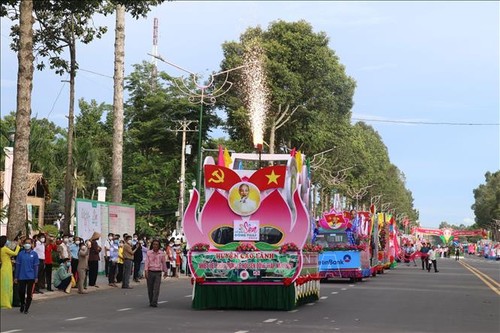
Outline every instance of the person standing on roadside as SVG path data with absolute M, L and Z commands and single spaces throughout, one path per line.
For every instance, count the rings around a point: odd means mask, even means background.
M 89 249 L 86 243 L 82 242 L 79 244 L 78 259 L 78 263 L 77 267 L 78 277 L 79 277 L 77 281 L 78 291 L 79 294 L 85 294 L 88 293 L 84 291 L 84 283 L 85 277 L 87 274 L 88 269 L 88 265 Z
M 142 248 L 142 241 L 143 240 L 139 241 L 134 245 L 133 246 L 134 252 L 135 250 L 133 261 L 133 278 L 134 282 L 140 282 L 139 279 L 139 275 L 141 263 L 143 259 Z
M 98 232 L 94 232 L 90 238 L 91 244 L 88 261 L 89 270 L 88 274 L 89 278 L 89 286 L 93 286 L 99 288 L 96 284 L 98 272 L 98 267 L 99 259 L 101 248 L 98 243 L 98 239 L 102 236 Z
M 109 268 L 111 264 L 110 259 L 110 252 L 114 239 L 114 235 L 113 233 L 109 233 L 108 236 L 108 240 L 107 238 L 104 244 L 104 250 L 105 270 L 105 276 L 108 277 L 109 273 Z
M 115 235 L 114 239 L 110 245 L 109 271 L 108 272 L 108 285 L 113 287 L 117 287 L 116 283 L 117 281 L 118 256 L 119 246 L 119 235 Z
M 27 314 L 31 304 L 34 289 L 34 285 L 38 282 L 38 273 L 39 259 L 37 253 L 32 250 L 32 238 L 26 238 L 23 245 L 24 249 L 18 253 L 16 260 L 15 277 L 14 283 L 18 283 L 18 292 L 20 300 L 20 312 L 26 314 Z
M 148 294 L 149 300 L 149 305 L 152 307 L 157 307 L 161 281 L 161 274 L 163 271 L 163 278 L 166 278 L 168 275 L 168 270 L 166 264 L 166 259 L 164 251 L 160 251 L 160 244 L 159 240 L 153 240 L 151 246 L 151 250 L 147 251 L 145 259 L 145 268 L 144 272 L 147 283 Z
M 52 253 L 57 251 L 58 246 L 55 243 L 54 238 L 48 234 L 46 235 L 45 252 L 45 279 L 47 288 L 45 289 L 49 292 L 52 292 L 52 274 L 53 264 Z
M 134 255 L 137 250 L 137 247 L 136 249 L 132 249 L 132 237 L 130 236 L 126 236 L 125 241 L 123 248 L 123 256 L 124 262 L 123 269 L 123 273 L 122 288 L 125 289 L 133 289 L 133 287 L 130 287 L 129 282 L 130 284 L 130 278 L 132 271 L 132 266 L 134 258 Z
M 10 242 L 4 234 L 0 238 L 0 259 L 2 263 L 0 270 L 0 307 L 8 309 L 12 308 L 13 298 L 13 271 L 12 267 L 11 258 L 17 256 L 20 250 L 20 248 L 17 243 L 14 250 L 9 248 Z
M 45 289 L 45 244 L 46 238 L 43 233 L 39 233 L 39 234 L 34 236 L 33 241 L 34 239 L 34 246 L 33 250 L 37 253 L 39 259 L 38 274 L 39 279 L 35 286 L 34 294 L 44 294 L 40 289 Z

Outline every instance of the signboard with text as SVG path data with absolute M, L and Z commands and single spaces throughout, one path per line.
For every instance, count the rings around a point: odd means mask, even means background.
M 293 278 L 299 273 L 302 265 L 301 259 L 298 252 L 290 252 L 282 254 L 275 252 L 245 252 L 225 251 L 223 252 L 191 252 L 190 255 L 191 270 L 195 277 L 214 281 L 221 280 L 228 282 L 263 282 L 287 278 Z
M 234 220 L 234 234 L 233 239 L 236 240 L 255 241 L 259 241 L 260 234 L 259 221 L 254 221 Z
M 334 270 L 343 269 L 350 269 L 361 268 L 361 255 L 359 251 L 327 251 L 320 254 L 319 259 L 319 270 L 322 271 Z

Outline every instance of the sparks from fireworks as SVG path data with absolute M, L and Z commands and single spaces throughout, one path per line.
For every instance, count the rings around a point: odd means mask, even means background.
M 243 70 L 243 79 L 245 90 L 245 100 L 249 114 L 254 146 L 255 147 L 259 144 L 263 144 L 263 141 L 266 115 L 268 107 L 268 95 L 269 95 L 263 61 L 263 56 L 264 52 L 260 46 L 255 43 L 248 47 L 243 58 L 246 66 Z

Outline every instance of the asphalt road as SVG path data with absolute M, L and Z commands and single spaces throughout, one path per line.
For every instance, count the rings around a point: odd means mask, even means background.
M 108 287 L 100 276 L 101 288 L 92 290 L 88 295 L 56 293 L 52 295 L 38 295 L 27 316 L 16 309 L 1 311 L 1 332 L 188 332 L 198 333 L 225 332 L 229 333 L 288 332 L 312 333 L 335 332 L 500 332 L 500 262 L 474 257 L 456 261 L 452 259 L 439 259 L 438 264 L 439 273 L 423 271 L 421 267 L 407 266 L 403 264 L 380 275 L 355 284 L 342 280 L 331 281 L 321 284 L 321 298 L 318 302 L 302 306 L 292 311 L 192 310 L 191 305 L 192 287 L 188 278 L 170 279 L 162 283 L 159 308 L 150 308 L 148 303 L 145 282 L 133 283 L 134 289 L 127 290 Z

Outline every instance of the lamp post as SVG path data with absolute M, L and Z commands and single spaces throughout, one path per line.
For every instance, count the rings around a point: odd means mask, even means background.
M 202 125 L 203 105 L 212 106 L 215 104 L 217 98 L 227 93 L 234 83 L 229 81 L 229 73 L 235 70 L 245 67 L 244 65 L 216 73 L 210 75 L 209 81 L 201 84 L 199 75 L 164 59 L 160 55 L 148 54 L 151 56 L 187 74 L 187 76 L 181 76 L 173 79 L 172 81 L 181 92 L 188 97 L 189 101 L 195 104 L 200 104 L 199 117 L 198 142 L 198 162 L 197 189 L 199 193 L 201 191 L 202 149 Z M 215 79 L 221 77 L 223 83 L 217 83 Z

